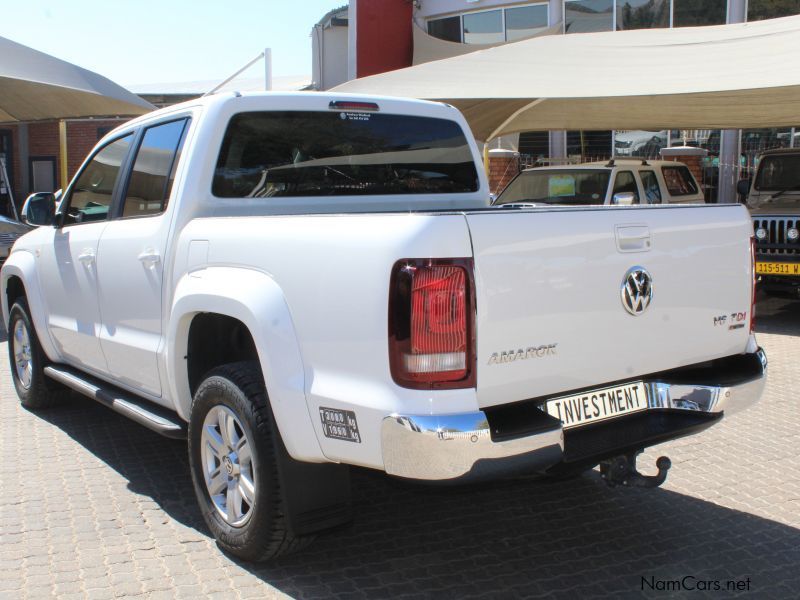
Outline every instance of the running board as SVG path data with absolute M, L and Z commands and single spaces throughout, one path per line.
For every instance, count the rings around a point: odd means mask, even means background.
M 166 437 L 176 439 L 183 439 L 187 437 L 186 424 L 173 412 L 123 391 L 116 387 L 84 374 L 78 371 L 62 365 L 51 365 L 44 368 L 44 372 L 47 376 L 77 392 L 95 400 L 118 413 Z

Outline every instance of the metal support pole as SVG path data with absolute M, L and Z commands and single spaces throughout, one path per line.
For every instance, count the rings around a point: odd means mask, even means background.
M 59 122 L 59 166 L 61 190 L 66 190 L 68 183 L 67 142 L 67 124 L 66 120 L 62 119 Z
M 272 57 L 271 48 L 267 48 L 264 50 L 265 84 L 265 91 L 272 91 Z

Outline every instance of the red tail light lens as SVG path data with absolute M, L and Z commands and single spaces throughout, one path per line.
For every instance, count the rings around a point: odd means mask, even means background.
M 474 350 L 474 307 L 473 264 L 471 258 L 430 260 L 407 259 L 396 262 L 391 275 L 389 309 L 389 346 L 391 373 L 397 385 L 418 389 L 446 389 L 475 387 Z
M 379 111 L 379 105 L 375 103 L 371 102 L 345 101 L 331 101 L 328 107 L 332 110 L 357 111 Z
M 751 270 L 752 279 L 751 284 L 751 299 L 750 322 L 750 333 L 754 333 L 756 320 L 756 282 L 757 278 L 756 271 L 756 236 L 750 236 L 750 248 Z

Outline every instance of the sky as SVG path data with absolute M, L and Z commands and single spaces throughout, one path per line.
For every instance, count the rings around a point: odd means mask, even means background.
M 311 75 L 311 29 L 328 10 L 347 4 L 347 0 L 47 0 L 1 0 L 0 5 L 0 35 L 100 74 L 123 86 L 152 83 L 224 80 L 268 47 L 272 48 L 273 76 Z M 263 73 L 263 63 L 259 63 L 242 75 L 254 77 Z

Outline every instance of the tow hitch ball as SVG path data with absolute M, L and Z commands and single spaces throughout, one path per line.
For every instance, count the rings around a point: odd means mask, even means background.
M 610 487 L 619 485 L 635 487 L 654 488 L 660 486 L 666 479 L 667 473 L 671 466 L 671 460 L 664 456 L 659 457 L 656 462 L 659 474 L 650 476 L 640 474 L 636 468 L 636 458 L 641 451 L 618 456 L 600 463 L 601 476 Z

